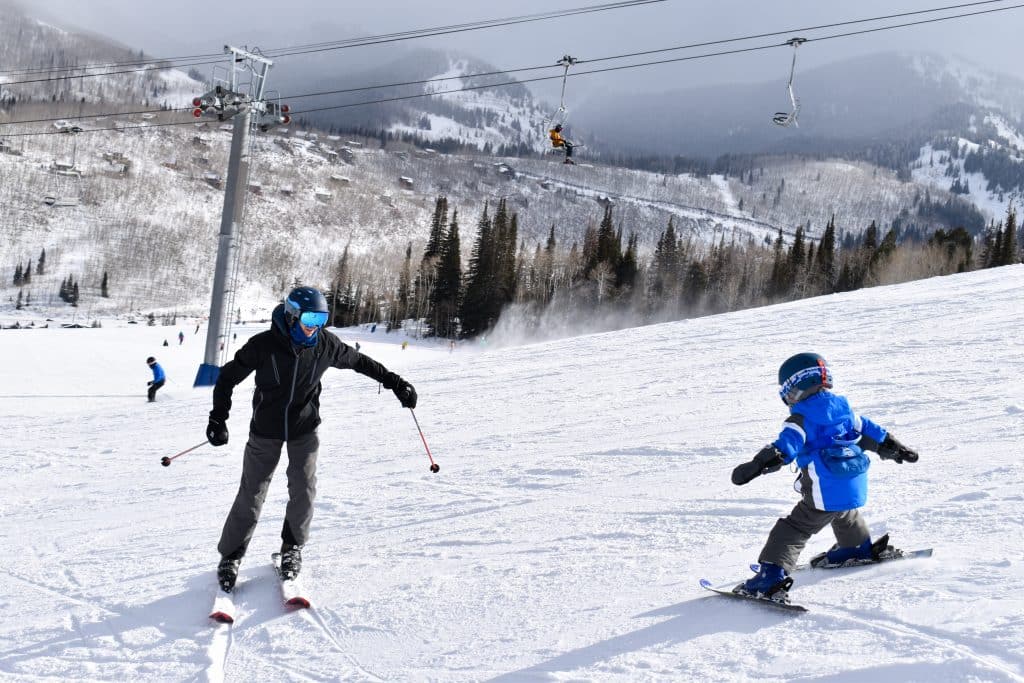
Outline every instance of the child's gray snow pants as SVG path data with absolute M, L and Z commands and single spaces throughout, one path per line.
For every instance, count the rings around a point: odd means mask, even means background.
M 286 443 L 288 458 L 287 475 L 289 499 L 286 509 L 282 537 L 284 544 L 303 546 L 306 542 L 312 517 L 316 486 L 316 466 L 319 443 L 316 431 L 288 441 L 265 438 L 251 434 L 245 448 L 241 480 L 238 492 L 224 525 L 218 548 L 221 556 L 240 559 L 245 553 L 253 534 L 273 475 L 280 458 L 282 448 Z
M 824 511 L 814 508 L 809 476 L 804 468 L 800 475 L 802 498 L 787 517 L 778 520 L 770 533 L 767 541 L 759 556 L 758 563 L 771 563 L 784 567 L 787 572 L 792 572 L 797 564 L 799 556 L 810 537 L 831 523 L 839 547 L 853 547 L 861 544 L 870 537 L 868 526 L 856 509 L 841 511 Z

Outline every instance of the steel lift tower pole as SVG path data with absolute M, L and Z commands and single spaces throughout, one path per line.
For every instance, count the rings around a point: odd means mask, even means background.
M 287 109 L 278 103 L 267 103 L 264 99 L 264 89 L 267 73 L 273 62 L 258 54 L 230 46 L 225 46 L 225 52 L 230 54 L 232 59 L 227 84 L 217 84 L 212 90 L 193 100 L 195 118 L 214 114 L 219 121 L 233 120 L 233 130 L 219 238 L 204 359 L 197 373 L 194 386 L 209 386 L 215 384 L 220 372 L 219 356 L 226 343 L 225 320 L 229 313 L 226 303 L 233 251 L 237 248 L 235 239 L 244 210 L 249 171 L 249 142 L 255 122 L 263 131 L 274 125 L 288 122 Z M 248 92 L 240 92 L 238 77 L 240 72 L 249 72 L 252 77 L 247 86 Z

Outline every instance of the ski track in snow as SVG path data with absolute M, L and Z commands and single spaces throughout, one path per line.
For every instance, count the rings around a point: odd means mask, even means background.
M 1024 446 L 1022 440 L 1024 344 L 1019 337 L 1024 266 L 1013 266 L 733 313 L 518 347 L 448 349 L 414 342 L 406 352 L 386 337 L 345 329 L 339 334 L 414 383 L 421 396 L 417 414 L 441 471 L 433 476 L 411 417 L 370 380 L 346 371 L 325 376 L 317 509 L 303 570 L 314 607 L 295 611 L 284 607 L 268 555 L 277 549 L 287 493 L 280 466 L 239 579 L 236 623 L 216 626 L 207 617 L 215 588 L 216 541 L 239 480 L 252 381 L 236 389 L 229 446 L 200 448 L 163 469 L 158 460 L 202 440 L 211 391 L 189 387 L 203 352 L 197 337 L 180 347 L 161 347 L 168 328 L 108 325 L 101 329 L 3 331 L 0 335 L 2 393 L 23 399 L 0 399 L 0 423 L 9 443 L 0 467 L 5 486 L 0 536 L 0 680 L 429 681 L 1019 681 L 1024 680 L 1024 599 L 1013 589 L 1023 581 Z M 775 436 L 785 415 L 773 380 L 782 358 L 811 348 L 832 362 L 838 388 L 861 411 L 922 452 L 919 464 L 874 461 L 866 517 L 874 535 L 888 532 L 901 548 L 935 547 L 934 558 L 835 572 L 801 572 L 792 597 L 811 611 L 797 617 L 708 595 L 697 579 L 723 583 L 745 577 L 774 521 L 797 502 L 786 470 L 734 488 L 728 473 Z M 157 355 L 171 379 L 153 406 L 144 401 L 147 354 Z M 804 557 L 834 542 L 827 530 L 810 541 Z

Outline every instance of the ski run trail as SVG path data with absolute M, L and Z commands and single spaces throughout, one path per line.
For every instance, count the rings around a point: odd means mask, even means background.
M 448 348 L 414 341 L 406 351 L 380 331 L 338 330 L 339 335 L 413 382 L 421 398 L 416 414 L 441 472 L 432 475 L 412 417 L 370 379 L 348 371 L 331 371 L 324 377 L 318 500 L 302 571 L 314 607 L 293 612 L 282 606 L 269 555 L 278 549 L 287 493 L 281 464 L 240 574 L 237 621 L 230 627 L 207 619 L 214 592 L 217 538 L 237 487 L 250 410 L 251 379 L 236 389 L 228 446 L 200 448 L 162 468 L 159 460 L 203 441 L 211 391 L 190 386 L 204 352 L 205 328 L 177 345 L 178 327 L 147 327 L 110 319 L 101 329 L 37 329 L 0 331 L 0 424 L 5 441 L 0 459 L 0 681 L 661 681 L 1024 681 L 1024 299 L 1024 264 L 720 315 L 529 345 Z M 842 571 L 801 571 L 790 595 L 810 612 L 798 615 L 713 595 L 697 585 L 702 577 L 718 584 L 745 578 L 774 522 L 797 502 L 788 468 L 736 488 L 729 472 L 775 437 L 786 414 L 774 381 L 782 359 L 808 349 L 824 354 L 852 405 L 922 453 L 917 465 L 873 460 L 866 514 L 874 537 L 888 531 L 897 547 L 934 549 L 934 557 Z M 156 355 L 170 378 L 154 405 L 145 402 L 146 356 Z M 834 543 L 828 529 L 812 539 L 802 559 Z M 240 327 L 241 341 L 267 325 Z

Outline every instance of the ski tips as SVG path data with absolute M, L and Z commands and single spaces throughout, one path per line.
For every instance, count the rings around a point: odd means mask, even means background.
M 711 588 L 712 586 L 711 582 L 707 579 L 706 578 L 702 578 L 699 582 L 701 587 L 706 588 Z
M 234 622 L 234 618 L 230 615 L 220 611 L 209 614 L 210 618 L 216 622 L 226 624 L 231 624 Z

